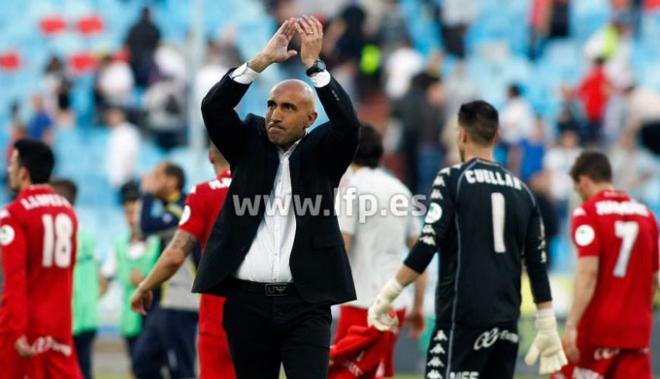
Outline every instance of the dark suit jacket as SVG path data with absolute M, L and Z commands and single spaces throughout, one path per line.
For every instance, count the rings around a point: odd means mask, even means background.
M 356 297 L 350 268 L 334 209 L 334 191 L 353 157 L 358 143 L 359 123 L 349 97 L 333 78 L 329 84 L 316 90 L 330 121 L 317 127 L 302 138 L 289 159 L 293 199 L 292 207 L 296 212 L 296 233 L 289 263 L 296 287 L 305 301 L 321 304 L 335 304 L 352 300 Z M 237 83 L 227 75 L 211 89 L 202 102 L 203 117 L 210 138 L 230 163 L 232 174 L 232 181 L 225 204 L 211 232 L 192 291 L 227 296 L 231 295 L 231 279 L 244 259 L 254 239 L 265 210 L 265 197 L 271 193 L 279 163 L 277 147 L 268 141 L 264 118 L 250 114 L 242 121 L 234 110 L 250 86 Z M 256 214 L 240 213 L 240 204 L 257 198 L 261 199 Z M 321 214 L 302 213 L 295 205 L 310 201 L 319 208 Z

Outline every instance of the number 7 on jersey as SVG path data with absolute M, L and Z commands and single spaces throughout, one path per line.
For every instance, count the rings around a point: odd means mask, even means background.
M 623 221 L 616 221 L 615 226 L 615 235 L 622 240 L 618 258 L 614 270 L 613 275 L 620 278 L 625 277 L 631 254 L 631 253 L 639 231 L 639 223 L 632 221 L 627 222 Z

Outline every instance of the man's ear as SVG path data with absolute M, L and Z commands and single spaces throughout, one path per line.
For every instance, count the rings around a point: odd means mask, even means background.
M 314 111 L 310 112 L 309 112 L 307 116 L 307 122 L 305 128 L 305 129 L 311 126 L 315 122 L 318 117 L 318 113 Z
M 461 144 L 465 145 L 468 141 L 468 137 L 466 132 L 464 128 L 460 127 L 458 129 L 458 140 L 459 140 Z
M 23 181 L 30 180 L 30 178 L 29 171 L 24 167 L 19 167 L 18 175 L 20 180 Z

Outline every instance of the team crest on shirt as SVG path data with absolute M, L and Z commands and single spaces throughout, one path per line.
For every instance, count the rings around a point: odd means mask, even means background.
M 6 246 L 13 242 L 13 241 L 15 237 L 15 232 L 13 228 L 9 225 L 5 225 L 0 228 L 0 243 L 2 246 Z
M 179 225 L 183 225 L 184 224 L 190 219 L 191 213 L 191 209 L 187 204 L 184 208 L 184 209 L 179 222 Z
M 578 245 L 583 247 L 590 245 L 593 241 L 595 237 L 595 233 L 594 229 L 590 226 L 585 224 L 578 227 L 575 232 L 575 240 Z
M 425 223 L 430 224 L 437 222 L 442 216 L 442 209 L 439 204 L 435 203 L 431 203 L 426 216 L 425 219 Z

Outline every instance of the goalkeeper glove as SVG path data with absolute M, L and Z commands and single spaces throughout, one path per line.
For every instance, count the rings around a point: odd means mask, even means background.
M 391 279 L 383 288 L 368 311 L 368 325 L 373 327 L 382 332 L 390 330 L 395 326 L 395 324 L 389 314 L 393 309 L 392 303 L 401 293 L 404 287 L 394 279 Z
M 540 356 L 539 374 L 549 374 L 558 371 L 568 363 L 567 359 L 563 350 L 561 340 L 557 331 L 557 323 L 552 309 L 544 309 L 537 312 L 535 324 L 537 330 L 537 334 L 525 358 L 526 364 L 532 366 Z

